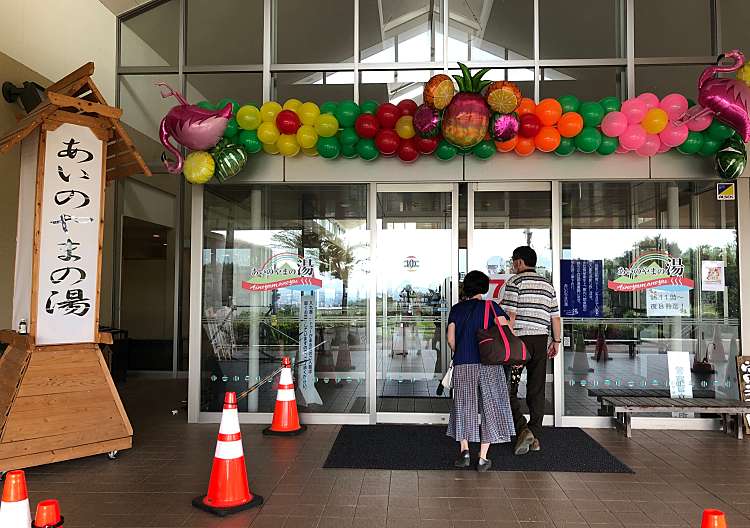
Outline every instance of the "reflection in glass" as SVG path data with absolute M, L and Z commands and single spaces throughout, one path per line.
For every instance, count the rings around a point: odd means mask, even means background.
M 697 82 L 706 65 L 685 65 L 669 66 L 655 65 L 653 66 L 635 66 L 635 75 L 636 93 L 652 92 L 661 97 L 671 93 L 679 93 L 684 94 L 688 97 L 695 97 Z
M 292 64 L 353 62 L 354 34 L 354 5 L 352 0 L 274 0 L 273 7 L 275 50 L 276 56 L 272 62 Z
M 624 0 L 568 0 L 561 2 L 554 0 L 541 0 L 539 6 L 540 30 L 540 58 L 547 59 L 605 58 L 623 57 L 625 48 L 624 43 L 625 28 L 624 17 Z
M 272 99 L 282 103 L 292 97 L 303 101 L 311 101 L 320 105 L 327 101 L 339 101 L 353 98 L 353 72 L 338 72 L 334 73 L 312 72 L 279 72 L 272 75 L 274 94 Z
M 574 94 L 582 101 L 592 100 L 597 101 L 603 97 L 612 95 L 621 97 L 626 87 L 624 67 L 591 67 L 587 68 L 542 68 L 542 79 L 540 83 L 540 95 L 541 99 L 550 97 L 557 98 L 563 95 Z
M 745 0 L 720 0 L 719 4 L 721 28 L 720 32 L 721 38 L 721 45 L 723 49 L 729 50 L 733 49 L 750 50 L 750 35 L 747 30 L 747 21 L 750 20 L 750 4 Z
M 186 64 L 197 65 L 258 64 L 262 63 L 263 38 L 263 0 L 225 0 L 219 3 L 213 0 L 189 0 L 186 4 L 187 29 L 186 54 Z
M 122 21 L 120 28 L 120 66 L 178 66 L 179 23 L 180 18 L 179 14 L 180 4 L 179 0 L 172 0 L 159 4 L 141 13 Z
M 188 74 L 187 79 L 187 88 L 186 93 L 188 101 L 195 103 L 205 100 L 215 104 L 223 98 L 232 98 L 240 104 L 251 104 L 260 105 L 262 100 L 262 73 L 226 73 L 224 74 Z
M 649 0 L 635 0 L 634 6 L 635 42 L 635 57 L 698 57 L 711 55 L 711 0 L 660 0 L 656 2 Z

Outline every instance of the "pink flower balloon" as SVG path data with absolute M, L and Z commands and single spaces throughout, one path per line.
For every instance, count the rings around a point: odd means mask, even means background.
M 637 154 L 641 156 L 646 157 L 654 156 L 658 151 L 660 147 L 661 143 L 658 135 L 654 134 L 648 134 L 645 141 L 636 151 Z
M 659 138 L 661 139 L 662 143 L 670 147 L 676 147 L 682 144 L 687 139 L 689 131 L 686 125 L 679 125 L 677 126 L 669 122 L 666 127 L 659 134 Z
M 665 153 L 672 149 L 668 146 L 660 142 L 660 144 L 659 148 L 658 153 Z
M 659 99 L 654 93 L 646 92 L 647 93 L 640 94 L 637 98 L 643 102 L 646 106 L 647 110 L 659 106 Z
M 675 120 L 681 116 L 688 108 L 688 101 L 682 94 L 672 93 L 665 96 L 659 104 L 659 107 L 666 112 L 670 120 Z
M 627 129 L 628 123 L 628 119 L 624 113 L 619 111 L 613 111 L 605 115 L 601 123 L 601 129 L 604 134 L 611 137 L 618 137 Z
M 636 150 L 642 146 L 646 142 L 647 134 L 645 130 L 638 124 L 630 124 L 624 132 L 619 137 L 620 145 L 629 150 Z
M 713 120 L 713 117 L 711 113 L 705 113 L 700 115 L 699 115 L 686 123 L 690 131 L 700 132 L 708 128 Z M 697 107 L 695 112 L 700 112 L 702 108 L 698 105 L 694 105 Z
M 620 144 L 619 144 L 615 152 L 619 154 L 623 154 L 629 152 L 629 149 L 625 148 Z
M 627 118 L 629 123 L 633 124 L 640 123 L 644 117 L 647 111 L 646 104 L 641 100 L 637 98 L 629 99 L 623 102 L 621 106 L 621 111 Z

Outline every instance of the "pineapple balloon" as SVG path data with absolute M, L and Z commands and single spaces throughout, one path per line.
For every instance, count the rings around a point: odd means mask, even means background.
M 459 63 L 463 75 L 454 75 L 460 91 L 453 96 L 443 113 L 442 120 L 442 135 L 448 142 L 461 149 L 469 149 L 483 141 L 487 133 L 491 111 L 481 91 L 492 82 L 481 78 L 489 69 L 485 68 L 479 71 L 472 76 L 468 68 L 463 64 Z

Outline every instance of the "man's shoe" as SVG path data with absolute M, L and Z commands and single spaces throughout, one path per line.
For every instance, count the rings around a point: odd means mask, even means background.
M 485 472 L 489 470 L 492 466 L 492 461 L 488 459 L 484 459 L 480 457 L 478 462 L 477 469 L 478 472 Z
M 470 466 L 470 455 L 468 450 L 463 450 L 458 458 L 454 461 L 454 467 L 459 468 L 466 468 Z
M 523 428 L 519 433 L 515 446 L 514 451 L 515 455 L 523 455 L 528 453 L 531 445 L 535 439 L 533 433 L 527 428 Z
M 541 449 L 539 440 L 535 437 L 532 443 L 529 448 L 530 451 L 535 452 L 539 452 Z

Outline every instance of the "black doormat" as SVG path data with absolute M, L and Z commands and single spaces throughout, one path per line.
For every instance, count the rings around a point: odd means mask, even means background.
M 446 435 L 446 426 L 418 425 L 348 425 L 342 426 L 323 467 L 332 468 L 406 470 L 453 470 L 453 462 L 458 454 L 458 443 Z M 632 470 L 579 428 L 551 428 L 545 428 L 541 438 L 542 450 L 519 456 L 513 454 L 512 443 L 491 445 L 489 456 L 493 463 L 492 470 L 507 471 L 585 472 L 594 473 L 633 473 Z M 475 463 L 479 445 L 471 444 L 472 457 Z

